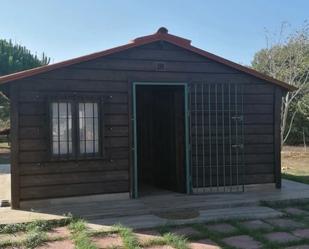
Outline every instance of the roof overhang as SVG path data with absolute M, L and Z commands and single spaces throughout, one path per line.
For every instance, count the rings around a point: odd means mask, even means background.
M 241 65 L 208 52 L 198 48 L 191 45 L 191 41 L 174 35 L 169 34 L 166 28 L 161 28 L 154 34 L 137 38 L 125 45 L 120 46 L 110 49 L 75 58 L 57 63 L 52 64 L 35 68 L 28 70 L 18 72 L 0 77 L 0 84 L 2 84 L 22 79 L 68 66 L 79 63 L 95 59 L 136 47 L 150 43 L 158 41 L 165 41 L 205 57 L 209 59 L 233 68 L 242 72 L 244 72 L 257 78 L 261 79 L 279 86 L 288 91 L 293 91 L 297 89 L 296 87 L 271 77 L 261 73 L 255 70 Z

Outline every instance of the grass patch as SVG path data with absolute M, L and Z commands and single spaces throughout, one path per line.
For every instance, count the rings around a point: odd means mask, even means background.
M 0 164 L 9 164 L 10 163 L 10 159 L 7 157 L 0 157 Z
M 144 247 L 142 248 L 145 248 L 153 246 L 159 246 L 166 245 L 166 240 L 165 242 L 164 238 L 156 238 L 149 240 L 146 242 L 144 242 L 142 246 Z
M 163 235 L 163 239 L 166 243 L 174 248 L 179 249 L 188 249 L 187 240 L 187 239 L 182 236 L 179 236 L 172 233 L 167 233 Z
M 39 229 L 36 229 L 28 231 L 25 241 L 22 242 L 22 243 L 25 247 L 29 249 L 33 249 L 42 244 L 46 241 L 47 241 L 47 235 L 45 231 L 40 231 Z
M 74 233 L 82 232 L 86 230 L 87 229 L 85 221 L 78 219 L 77 220 L 73 220 L 73 222 L 69 225 L 69 229 Z
M 20 240 L 13 241 L 7 240 L 9 241 L 1 241 L 0 246 L 5 247 L 11 246 L 12 247 L 21 247 L 29 249 L 33 249 L 40 245 L 49 240 L 46 232 L 56 227 L 68 225 L 71 221 L 71 217 L 67 219 L 57 220 L 45 221 L 39 220 L 28 223 L 24 223 L 4 225 L 0 227 L 0 233 L 3 234 L 13 235 L 17 237 L 22 233 L 25 233 L 25 238 Z M 55 238 L 51 240 L 56 240 L 60 238 Z
M 293 216 L 291 215 L 288 217 L 296 221 L 297 222 L 301 223 L 306 225 L 306 227 L 309 227 L 309 221 L 308 216 L 304 215 L 296 215 L 298 216 L 294 215 Z
M 296 181 L 302 183 L 309 184 L 309 175 L 295 175 L 286 173 L 282 173 L 282 178 L 289 180 Z
M 55 223 L 47 221 L 38 220 L 33 222 L 26 224 L 26 229 L 29 231 L 36 231 L 34 230 L 43 231 L 49 231 L 53 228 L 59 226 L 59 223 Z
M 90 238 L 90 234 L 88 232 L 85 221 L 81 220 L 73 220 L 71 224 L 70 223 L 69 228 L 71 231 L 72 235 L 72 239 L 75 245 L 75 248 L 78 249 L 97 249 L 97 248 L 92 242 Z
M 14 224 L 2 225 L 0 228 L 0 233 L 13 234 L 17 233 L 18 232 L 26 231 L 27 225 L 28 224 L 22 223 L 16 223 L 18 224 Z
M 33 230 L 37 227 L 42 230 L 44 231 L 48 231 L 56 227 L 63 226 L 65 226 L 71 223 L 72 219 L 72 217 L 67 217 L 69 218 L 58 220 L 39 220 L 28 223 L 20 223 L 4 225 L 0 225 L 0 233 L 13 234 L 17 233 L 18 232 L 23 232 Z
M 0 142 L 0 164 L 9 164 L 10 162 L 10 147 L 7 142 Z
M 9 146 L 8 142 L 0 142 L 0 148 L 6 149 L 10 149 L 10 144 Z
M 182 227 L 180 226 L 170 225 L 166 224 L 155 228 L 154 229 L 158 231 L 162 236 L 162 237 L 151 239 L 146 242 L 143 243 L 143 248 L 146 248 L 152 246 L 157 246 L 168 245 L 176 249 L 188 249 L 188 242 L 186 238 L 170 232 L 171 229 L 177 227 Z
M 173 226 L 166 224 L 164 225 L 159 226 L 155 229 L 162 235 L 169 232 Z
M 138 242 L 137 238 L 133 232 L 132 229 L 126 227 L 121 225 L 118 225 L 114 226 L 114 229 L 119 232 L 120 237 L 121 237 L 124 244 L 124 247 L 127 249 L 135 249 L 140 248 L 139 242 Z
M 94 237 L 98 236 L 103 237 L 109 236 L 114 234 L 118 234 L 119 232 L 119 230 L 115 228 L 111 228 L 113 229 L 105 230 L 101 230 L 89 231 L 88 230 L 89 236 Z
M 261 201 L 260 204 L 262 206 L 264 206 L 276 209 L 280 209 L 288 207 L 299 207 L 304 208 L 304 206 L 306 210 L 307 206 L 309 209 L 309 198 L 307 198 L 305 199 L 285 200 L 275 201 Z
M 16 239 L 18 240 L 13 239 L 15 240 L 3 238 L 0 241 L 0 248 L 4 248 L 8 247 L 12 248 L 12 247 L 14 248 L 22 245 L 23 240 L 20 240 Z M 19 235 L 16 235 L 16 238 L 18 238 L 17 236 Z
M 48 237 L 46 232 L 49 231 L 56 226 L 59 226 L 59 222 L 51 221 L 46 221 L 39 220 L 26 224 L 25 223 L 26 233 L 27 231 L 26 238 L 22 243 L 24 247 L 29 249 L 33 249 L 41 245 L 45 242 L 48 241 Z

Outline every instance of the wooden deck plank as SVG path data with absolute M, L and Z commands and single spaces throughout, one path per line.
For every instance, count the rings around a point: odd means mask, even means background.
M 232 207 L 248 207 L 257 206 L 261 200 L 275 200 L 298 199 L 309 198 L 309 186 L 285 180 L 282 189 L 280 190 L 275 189 L 274 184 L 268 186 L 264 186 L 248 189 L 248 191 L 243 193 L 228 193 L 197 195 L 189 195 L 174 193 L 142 197 L 138 199 L 115 200 L 93 201 L 84 203 L 46 206 L 38 208 L 32 207 L 34 210 L 45 213 L 57 214 L 59 215 L 70 212 L 74 215 L 82 217 L 89 220 L 94 219 L 102 219 L 108 217 L 118 217 L 142 215 L 149 215 L 154 213 L 168 211 L 178 209 L 212 210 L 216 209 Z M 174 203 L 171 207 L 170 203 Z
M 149 196 L 138 199 L 128 199 L 106 200 L 95 201 L 61 204 L 37 207 L 29 208 L 30 211 L 13 210 L 5 208 L 0 208 L 0 224 L 19 222 L 26 222 L 35 219 L 46 219 L 63 218 L 62 214 L 69 213 L 82 217 L 91 222 L 107 225 L 114 222 L 120 221 L 133 226 L 140 226 L 151 227 L 165 224 L 167 220 L 162 223 L 162 219 L 154 216 L 154 213 L 169 211 L 192 209 L 200 212 L 199 218 L 190 222 L 197 222 L 220 218 L 229 217 L 243 218 L 248 216 L 258 218 L 265 217 L 269 212 L 269 215 L 281 215 L 271 210 L 262 209 L 266 207 L 258 207 L 260 201 L 278 201 L 301 200 L 309 199 L 309 185 L 283 180 L 282 189 L 276 189 L 273 183 L 271 188 L 266 186 L 259 187 L 253 187 L 246 192 L 242 193 L 193 195 L 188 195 L 172 193 L 154 196 Z M 169 224 L 172 221 L 168 220 Z

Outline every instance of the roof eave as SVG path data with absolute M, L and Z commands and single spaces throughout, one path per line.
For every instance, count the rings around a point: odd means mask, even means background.
M 143 43 L 141 42 L 140 41 L 138 45 L 132 42 L 124 45 L 113 48 L 98 52 L 82 56 L 67 60 L 55 63 L 26 70 L 25 70 L 0 77 L 0 85 L 6 83 L 24 78 L 30 77 L 39 74 L 51 71 L 57 69 L 87 61 L 102 57 L 102 56 L 106 56 L 114 53 L 119 52 L 142 45 L 147 44 L 147 43 L 157 41 L 154 38 L 151 42 L 149 38 L 149 40 Z
M 246 73 L 254 76 L 258 78 L 275 84 L 289 91 L 294 91 L 298 89 L 298 88 L 292 85 L 286 83 L 259 72 L 251 68 L 244 66 L 241 65 L 231 61 L 224 58 L 208 52 L 204 50 L 198 48 L 191 45 L 189 47 L 178 45 L 184 48 L 201 55 L 212 60 L 222 64 L 226 65 L 235 69 Z
M 273 78 L 261 73 L 253 69 L 246 67 L 203 50 L 195 47 L 191 45 L 191 41 L 177 36 L 172 35 L 167 33 L 167 30 L 163 30 L 164 32 L 160 31 L 161 27 L 158 32 L 154 34 L 147 36 L 141 37 L 134 39 L 131 43 L 95 53 L 60 62 L 27 70 L 23 71 L 0 77 L 0 84 L 2 84 L 21 79 L 37 75 L 38 74 L 45 73 L 57 69 L 87 61 L 95 59 L 115 53 L 123 51 L 132 48 L 161 40 L 166 41 L 173 44 L 217 62 L 254 76 L 258 78 L 274 84 L 281 87 L 285 90 L 290 91 L 294 91 L 298 89 L 297 87 L 290 85 L 286 83 Z

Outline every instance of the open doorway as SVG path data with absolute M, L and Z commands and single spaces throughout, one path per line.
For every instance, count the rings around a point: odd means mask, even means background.
M 135 124 L 136 153 L 135 158 L 136 171 L 135 178 L 138 196 L 150 195 L 170 191 L 184 193 L 186 192 L 186 147 L 185 104 L 185 96 L 184 85 L 147 85 L 136 85 L 135 92 L 135 112 L 136 117 Z

